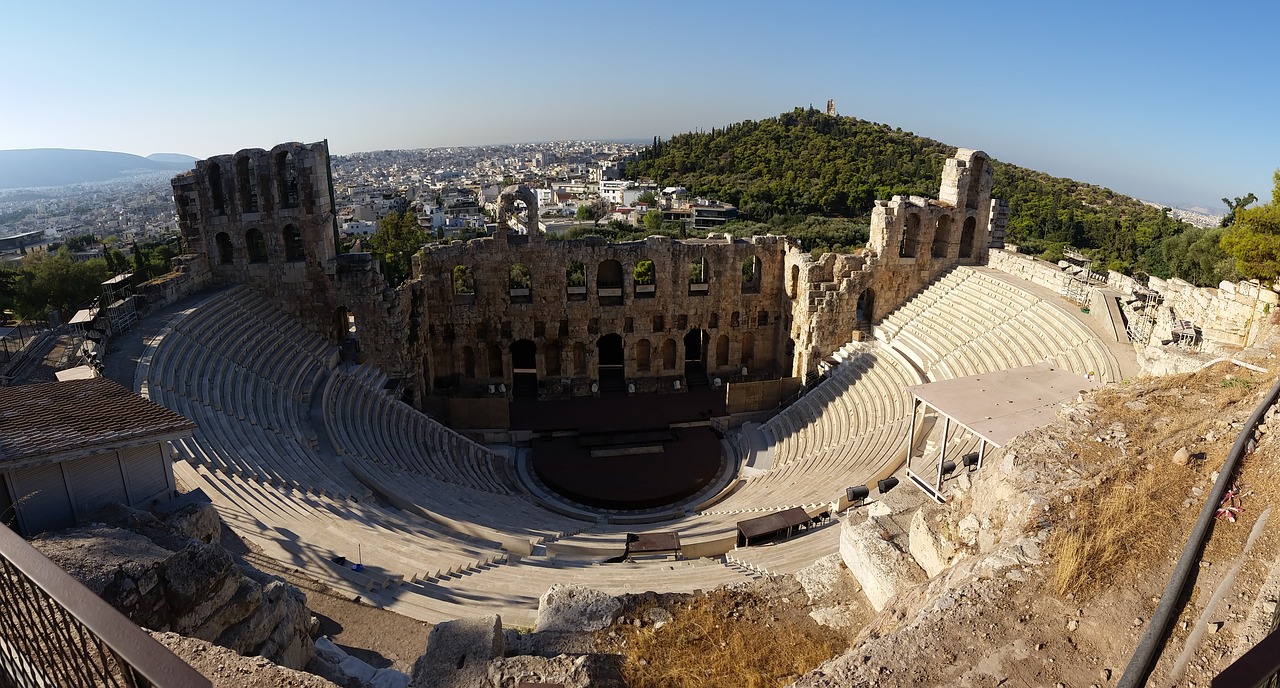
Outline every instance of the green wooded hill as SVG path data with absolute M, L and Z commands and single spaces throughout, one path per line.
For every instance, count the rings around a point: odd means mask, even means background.
M 900 194 L 936 197 L 944 160 L 956 151 L 956 147 L 885 125 L 847 117 L 830 116 L 815 109 L 797 109 L 774 118 L 732 124 L 706 132 L 684 133 L 655 143 L 628 162 L 627 173 L 631 178 L 648 177 L 663 186 L 684 186 L 694 193 L 737 205 L 747 224 L 776 231 L 805 224 L 808 216 L 849 218 L 865 225 L 875 201 Z M 1202 230 L 1168 216 L 1167 212 L 1099 186 L 1051 175 L 993 160 L 994 195 L 1011 203 L 1007 241 L 1053 261 L 1059 259 L 1065 246 L 1074 246 L 1095 259 L 1095 268 L 1148 273 L 1162 277 L 1178 276 L 1198 284 L 1210 285 L 1235 277 L 1233 263 L 1217 245 L 1222 229 Z M 841 243 L 846 247 L 865 237 L 865 232 Z

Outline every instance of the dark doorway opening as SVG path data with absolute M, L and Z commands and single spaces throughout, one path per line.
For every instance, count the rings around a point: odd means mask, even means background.
M 607 334 L 596 341 L 597 351 L 599 387 L 601 392 L 625 392 L 626 386 L 623 343 L 620 334 Z
M 709 337 L 705 330 L 695 328 L 687 333 L 684 338 L 685 358 L 684 362 L 685 372 L 685 382 L 688 387 L 705 387 L 709 385 L 706 369 L 707 344 Z
M 512 393 L 514 397 L 536 397 L 538 392 L 538 380 L 536 367 L 537 351 L 536 345 L 530 340 L 519 340 L 512 343 L 510 349 L 512 365 Z

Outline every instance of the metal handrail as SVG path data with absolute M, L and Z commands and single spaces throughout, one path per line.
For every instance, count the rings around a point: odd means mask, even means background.
M 1186 584 L 1208 538 L 1216 511 L 1231 481 L 1239 460 L 1253 450 L 1250 444 L 1253 435 L 1263 416 L 1280 396 L 1279 378 L 1246 421 L 1224 461 L 1215 484 L 1211 489 L 1160 600 L 1123 674 L 1117 684 L 1117 688 L 1137 688 L 1145 684 L 1159 657 L 1170 627 L 1176 616 Z
M 48 685 L 47 677 L 58 677 L 54 684 L 69 686 L 115 685 L 166 688 L 209 688 L 212 683 L 133 623 L 8 528 L 0 525 L 0 596 L 9 597 L 10 604 L 0 610 L 0 616 L 21 617 L 0 626 L 0 684 L 8 678 L 13 685 Z M 82 666 L 68 660 L 70 652 L 78 653 Z

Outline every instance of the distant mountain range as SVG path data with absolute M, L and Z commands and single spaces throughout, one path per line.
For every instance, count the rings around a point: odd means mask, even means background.
M 83 183 L 110 181 L 144 173 L 185 171 L 192 168 L 197 158 L 173 153 L 158 153 L 145 157 L 119 152 L 47 148 L 43 149 L 0 150 L 0 189 L 61 186 Z

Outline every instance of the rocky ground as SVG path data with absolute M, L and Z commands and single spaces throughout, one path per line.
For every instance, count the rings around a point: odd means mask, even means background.
M 488 663 L 478 685 L 503 685 L 514 676 L 554 678 L 568 685 L 584 685 L 673 686 L 734 685 L 795 686 L 1108 686 L 1124 672 L 1221 464 L 1245 420 L 1276 377 L 1223 362 L 1198 373 L 1138 380 L 1078 398 L 1061 412 L 1057 423 L 1026 435 L 991 456 L 981 471 L 949 480 L 950 504 L 936 507 L 905 487 L 845 516 L 842 552 L 798 573 L 704 594 L 623 596 L 604 621 L 572 633 L 506 633 L 498 656 L 522 655 Z M 1241 489 L 1235 521 L 1217 520 L 1188 598 L 1153 675 L 1153 685 L 1206 686 L 1216 673 L 1269 630 L 1280 588 L 1280 522 L 1264 519 L 1246 552 L 1246 543 L 1280 486 L 1280 444 L 1270 437 L 1280 426 L 1274 412 L 1236 480 Z M 427 626 L 328 594 L 291 571 L 274 571 L 303 588 L 336 642 L 373 665 L 409 670 L 423 646 Z M 1099 535 L 1084 544 L 1066 537 L 1073 532 Z M 885 568 L 868 577 L 863 569 L 872 558 Z M 412 685 L 465 685 L 457 682 L 416 680 Z M 852 553 L 850 542 L 874 544 Z

